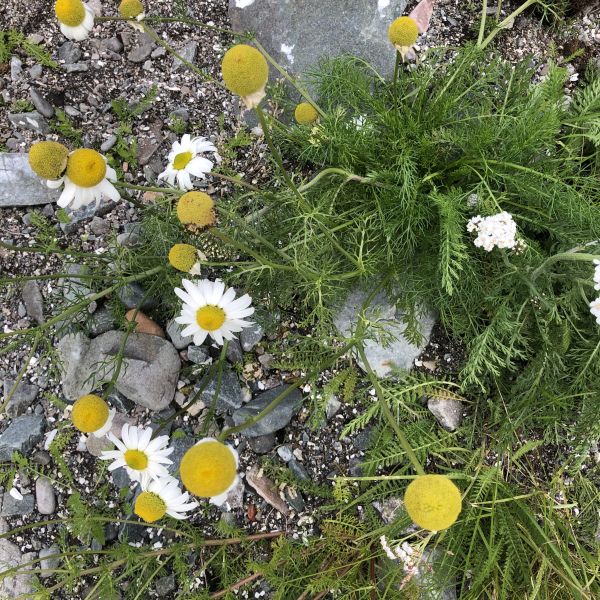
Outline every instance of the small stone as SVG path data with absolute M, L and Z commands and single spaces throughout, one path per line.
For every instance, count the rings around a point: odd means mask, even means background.
M 36 481 L 36 496 L 37 508 L 39 513 L 45 515 L 53 514 L 56 509 L 56 495 L 50 480 L 44 477 L 39 477 Z
M 60 548 L 55 543 L 51 546 L 43 549 L 39 551 L 40 564 L 40 568 L 44 571 L 41 575 L 42 578 L 47 578 L 52 576 L 54 571 L 59 567 L 60 563 Z
M 301 494 L 294 488 L 287 486 L 284 490 L 284 494 L 285 498 L 288 503 L 297 514 L 302 513 L 305 509 L 305 503 L 303 498 Z
M 66 64 L 65 63 L 64 68 L 67 73 L 82 72 L 87 72 L 89 69 L 89 64 L 86 62 L 76 62 L 78 63 Z M 68 110 L 73 107 L 65 106 L 65 112 L 71 116 L 78 116 L 80 112 L 76 111 L 74 115 L 72 110 Z
M 100 148 L 101 152 L 108 152 L 116 144 L 117 140 L 118 139 L 116 135 L 112 134 L 101 144 Z
M 33 575 L 25 573 L 19 573 L 18 575 L 6 576 L 0 583 L 0 598 L 7 600 L 15 598 L 25 598 L 30 597 L 34 592 L 34 579 Z M 22 554 L 18 546 L 6 539 L 0 539 L 0 572 L 4 572 L 18 567 L 22 564 L 29 562 L 32 553 Z M 27 570 L 32 567 L 26 567 Z
M 29 280 L 23 285 L 22 296 L 27 312 L 28 316 L 35 320 L 39 324 L 44 323 L 43 308 L 43 298 L 36 280 Z
M 93 313 L 88 319 L 87 324 L 89 328 L 90 337 L 96 337 L 113 329 L 115 321 L 115 318 L 111 310 L 107 306 L 102 306 Z
M 310 481 L 310 477 L 308 473 L 304 467 L 293 457 L 288 463 L 288 467 L 295 477 L 302 480 Z
M 26 457 L 32 449 L 41 440 L 44 428 L 45 419 L 43 416 L 27 414 L 15 418 L 7 428 L 0 436 L 0 461 L 5 462 L 10 461 L 13 452 L 17 451 Z
M 427 404 L 428 410 L 431 412 L 441 426 L 448 431 L 454 431 L 459 427 L 462 422 L 463 416 L 463 405 L 459 400 L 448 398 L 443 398 L 429 397 Z
M 181 333 L 185 326 L 180 324 L 175 321 L 175 319 L 171 319 L 167 324 L 166 330 L 169 338 L 174 346 L 179 350 L 185 349 L 191 344 L 193 340 L 193 336 L 182 336 Z
M 253 325 L 247 328 L 242 329 L 240 333 L 240 339 L 241 345 L 244 351 L 247 352 L 251 351 L 254 347 L 257 344 L 261 341 L 264 335 L 264 331 L 262 326 L 258 323 L 254 323 Z
M 221 414 L 233 410 L 239 409 L 242 404 L 242 393 L 240 383 L 237 375 L 230 368 L 225 367 L 222 372 L 220 388 L 216 404 L 216 410 L 217 414 Z M 196 395 L 198 390 L 204 386 L 203 390 L 197 397 L 203 401 L 205 405 L 209 407 L 213 405 L 216 390 L 218 374 L 207 373 L 193 390 L 192 396 Z
M 153 50 L 150 56 L 154 59 L 166 55 L 166 50 L 164 47 L 160 46 Z
M 118 289 L 116 295 L 125 307 L 125 308 L 130 309 L 139 307 L 142 310 L 149 310 L 156 306 L 156 300 L 148 295 L 142 286 L 136 282 L 128 283 Z
M 38 394 L 39 390 L 38 386 L 30 384 L 20 381 L 6 408 L 7 415 L 11 417 L 17 417 L 25 413 L 28 408 L 32 406 Z M 10 379 L 4 380 L 4 398 L 7 398 L 14 386 L 16 380 Z
M 48 123 L 40 113 L 36 111 L 24 113 L 9 113 L 8 116 L 9 121 L 16 127 L 28 130 L 32 130 L 43 134 L 48 133 L 49 129 Z
M 269 452 L 274 446 L 276 441 L 274 433 L 265 435 L 249 438 L 248 443 L 251 449 L 257 454 L 265 454 Z
M 77 63 L 82 56 L 82 52 L 78 45 L 71 41 L 66 41 L 59 47 L 58 52 L 58 58 L 66 64 Z
M 131 309 L 124 315 L 127 322 L 135 320 L 136 324 L 134 331 L 139 333 L 157 336 L 164 339 L 166 336 L 162 328 L 150 318 L 141 311 L 136 311 L 136 309 Z
M 101 42 L 101 48 L 111 51 L 118 54 L 118 53 L 122 52 L 123 48 L 123 44 L 118 37 L 112 37 L 107 39 L 103 39 Z
M 11 79 L 14 83 L 18 80 L 21 75 L 22 71 L 22 62 L 17 56 L 12 56 L 10 62 L 10 67 Z
M 396 520 L 399 515 L 403 510 L 403 502 L 401 497 L 388 497 L 380 501 L 376 501 L 372 503 L 373 507 L 378 511 L 384 523 L 389 524 Z
M 44 41 L 44 37 L 40 34 L 36 33 L 32 33 L 27 36 L 27 40 L 33 44 L 39 45 L 40 44 Z
M 30 514 L 34 511 L 34 499 L 32 494 L 23 495 L 22 499 L 18 500 L 14 498 L 7 492 L 2 495 L 2 507 L 0 510 L 0 516 L 24 516 Z
M 150 55 L 154 47 L 154 44 L 152 40 L 148 35 L 144 33 L 137 36 L 137 39 L 135 36 L 131 38 L 131 43 L 126 44 L 128 48 L 127 59 L 132 62 L 137 63 L 143 63 Z
M 175 591 L 176 587 L 175 576 L 176 575 L 172 574 L 167 576 L 156 579 L 155 590 L 159 598 L 167 596 L 171 592 Z
M 50 190 L 30 168 L 27 153 L 6 153 L 0 152 L 0 207 L 29 206 L 49 204 L 58 200 L 60 194 L 59 190 Z
M 104 219 L 95 215 L 90 223 L 90 230 L 96 235 L 100 236 L 105 234 L 109 232 L 110 226 L 108 222 Z
M 197 42 L 193 41 L 189 41 L 179 50 L 177 52 L 180 56 L 188 62 L 193 64 L 196 57 L 198 46 Z M 172 70 L 176 71 L 185 64 L 177 58 L 173 57 L 173 63 Z
M 199 365 L 210 364 L 212 361 L 208 351 L 205 347 L 201 346 L 190 345 L 187 349 L 187 354 L 188 360 L 194 363 Z
M 113 448 L 113 444 L 108 439 L 106 436 L 98 437 L 92 434 L 89 434 L 86 439 L 86 448 L 89 453 L 93 456 L 97 457 L 101 456 L 102 452 Z
M 201 400 L 195 400 L 191 405 L 187 406 L 186 411 L 192 416 L 196 416 L 206 409 L 206 404 Z M 190 397 L 186 397 L 182 392 L 176 392 L 175 396 L 175 400 L 178 405 L 183 407 L 189 404 L 194 396 L 194 394 L 191 394 Z
M 265 368 L 263 369 L 270 370 L 272 367 L 273 363 L 275 359 L 274 355 L 273 355 L 269 353 L 265 353 L 258 356 L 258 362 Z
M 188 109 L 184 107 L 179 107 L 174 110 L 170 113 L 170 117 L 178 119 L 186 123 L 188 122 L 190 117 Z
M 55 111 L 53 106 L 44 98 L 40 94 L 35 88 L 31 87 L 30 90 L 30 97 L 33 104 L 37 111 L 45 117 L 50 118 L 54 115 Z
M 43 69 L 41 65 L 37 64 L 34 64 L 29 70 L 29 75 L 32 79 L 37 80 L 41 78 L 43 74 Z
M 47 451 L 43 450 L 39 450 L 33 455 L 31 460 L 36 464 L 43 466 L 49 465 L 51 461 L 51 456 Z
M 342 404 L 335 396 L 331 396 L 327 402 L 325 411 L 327 420 L 329 420 L 335 416 L 340 409 Z
M 144 138 L 139 140 L 138 145 L 137 157 L 140 165 L 143 166 L 147 164 L 156 152 L 160 146 L 160 144 L 153 140 L 148 138 Z
M 287 463 L 293 459 L 293 455 L 292 450 L 289 445 L 282 445 L 277 448 L 277 453 L 282 460 Z
M 133 231 L 131 232 L 125 232 L 118 234 L 117 239 L 117 243 L 122 246 L 128 248 L 134 248 L 139 245 L 140 241 L 140 237 L 138 233 Z
M 233 364 L 239 363 L 243 363 L 243 353 L 242 348 L 239 341 L 235 338 L 230 341 L 227 348 L 226 357 L 229 362 Z
M 287 516 L 289 513 L 289 508 L 283 499 L 279 496 L 275 484 L 267 478 L 259 467 L 255 466 L 246 472 L 246 481 L 265 501 L 279 511 L 283 516 Z

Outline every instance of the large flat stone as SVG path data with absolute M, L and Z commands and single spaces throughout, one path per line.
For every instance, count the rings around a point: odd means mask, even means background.
M 29 414 L 16 417 L 0 436 L 0 461 L 9 461 L 14 451 L 19 451 L 22 455 L 27 456 L 37 443 L 41 440 L 44 429 L 44 425 L 45 419 L 41 415 Z
M 0 207 L 33 206 L 57 202 L 61 191 L 49 189 L 29 166 L 27 153 L 8 153 L 0 152 Z
M 394 72 L 395 52 L 387 37 L 387 30 L 391 22 L 406 11 L 407 0 L 295 0 L 229 0 L 229 13 L 234 31 L 241 32 L 253 31 L 257 39 L 276 60 L 285 68 L 299 74 L 325 57 L 335 57 L 344 54 L 352 54 L 365 59 L 384 75 Z

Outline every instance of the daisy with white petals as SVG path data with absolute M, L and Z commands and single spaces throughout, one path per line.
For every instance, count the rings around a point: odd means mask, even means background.
M 58 19 L 61 32 L 68 38 L 77 41 L 81 41 L 87 38 L 94 25 L 94 11 L 80 0 L 56 0 L 54 7 L 56 17 Z
M 103 451 L 100 457 L 103 460 L 113 460 L 108 469 L 112 471 L 121 467 L 125 468 L 131 480 L 140 482 L 145 485 L 152 479 L 157 479 L 161 477 L 170 477 L 165 466 L 173 463 L 168 457 L 174 449 L 166 447 L 169 440 L 168 436 L 160 436 L 151 440 L 153 432 L 151 428 L 144 428 L 130 425 L 126 422 L 123 426 L 121 434 L 122 441 L 118 439 L 111 433 L 106 437 L 118 448 L 115 450 Z
M 194 345 L 201 345 L 209 334 L 217 344 L 223 345 L 224 339 L 231 340 L 235 338 L 234 333 L 240 332 L 244 328 L 251 326 L 252 322 L 243 320 L 254 313 L 254 308 L 250 306 L 252 299 L 247 293 L 236 300 L 234 288 L 225 288 L 225 284 L 221 280 L 212 281 L 205 279 L 196 284 L 186 279 L 182 280 L 185 291 L 178 288 L 174 290 L 178 297 L 184 302 L 181 315 L 175 318 L 176 322 L 186 326 L 182 331 L 182 336 L 193 336 Z
M 116 171 L 108 165 L 105 157 L 92 149 L 82 148 L 69 153 L 65 174 L 57 180 L 48 180 L 46 183 L 48 187 L 55 189 L 64 184 L 64 189 L 56 204 L 63 208 L 69 206 L 73 211 L 93 203 L 98 204 L 104 196 L 116 201 L 120 199 L 120 194 L 111 182 L 117 180 Z
M 171 477 L 164 477 L 159 479 L 150 481 L 142 486 L 142 491 L 137 497 L 134 508 L 134 512 L 146 522 L 151 523 L 160 519 L 166 514 L 178 520 L 189 518 L 185 513 L 198 507 L 198 503 L 190 498 L 190 494 L 182 491 L 177 480 Z
M 221 159 L 217 152 L 217 148 L 209 141 L 205 138 L 201 137 L 192 138 L 188 133 L 182 136 L 181 142 L 175 142 L 168 156 L 168 164 L 165 170 L 158 177 L 158 179 L 165 179 L 170 185 L 174 186 L 176 181 L 179 188 L 183 190 L 190 190 L 194 188 L 191 180 L 191 176 L 197 177 L 203 179 L 207 173 L 211 172 L 214 163 L 199 154 L 213 151 L 215 160 L 219 163 Z

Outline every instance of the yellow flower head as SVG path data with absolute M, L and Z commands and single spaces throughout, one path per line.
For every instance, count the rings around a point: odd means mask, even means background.
M 388 38 L 395 47 L 402 47 L 407 48 L 415 44 L 419 33 L 416 21 L 410 17 L 402 16 L 393 21 L 388 30 Z
M 121 17 L 128 19 L 133 19 L 144 13 L 144 6 L 140 0 L 122 0 L 119 6 L 119 13 Z
M 302 102 L 297 105 L 295 109 L 294 115 L 296 120 L 299 124 L 309 124 L 315 122 L 319 116 L 317 111 L 312 104 L 306 102 Z
M 51 141 L 41 141 L 33 144 L 30 149 L 28 154 L 29 164 L 32 170 L 42 179 L 55 180 L 60 178 L 66 168 L 69 151 L 65 146 L 57 142 Z
M 74 404 L 72 411 L 72 417 L 73 425 L 80 431 L 84 433 L 90 433 L 99 430 L 105 424 L 109 417 L 109 408 L 106 402 L 98 396 L 93 394 L 81 396 Z
M 56 0 L 54 7 L 55 14 L 59 22 L 70 27 L 75 27 L 83 23 L 85 16 L 85 9 L 82 0 Z
M 185 488 L 197 496 L 211 498 L 227 492 L 235 483 L 237 479 L 237 453 L 231 447 L 211 438 L 207 438 L 188 450 L 184 455 L 180 464 L 180 476 Z
M 222 61 L 222 74 L 225 85 L 232 92 L 242 98 L 252 96 L 263 91 L 268 79 L 268 65 L 263 55 L 255 48 L 251 46 L 243 44 L 239 44 L 229 49 L 225 54 Z
M 183 224 L 191 224 L 200 227 L 206 227 L 211 226 L 215 223 L 214 203 L 210 196 L 203 192 L 190 191 L 182 195 L 178 202 L 176 210 L 179 221 Z
M 168 258 L 171 265 L 176 269 L 183 272 L 189 273 L 194 265 L 197 261 L 197 250 L 191 244 L 182 244 L 180 243 L 173 246 L 169 252 Z
M 406 490 L 404 497 L 405 507 L 410 517 L 419 527 L 432 531 L 438 531 L 450 527 L 457 519 L 461 511 L 461 493 L 457 486 L 448 478 L 442 475 L 432 474 L 419 476 L 410 483 Z
M 167 507 L 165 502 L 159 495 L 149 491 L 142 491 L 136 499 L 134 510 L 135 514 L 137 515 L 145 521 L 151 523 L 156 521 L 163 517 L 166 513 Z
M 69 179 L 78 186 L 83 187 L 93 187 L 100 183 L 105 177 L 107 169 L 105 159 L 95 150 L 82 148 L 72 152 L 68 158 L 66 174 Z

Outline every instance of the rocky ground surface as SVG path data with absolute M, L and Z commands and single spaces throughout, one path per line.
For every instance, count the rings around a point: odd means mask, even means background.
M 73 148 L 81 144 L 102 150 L 130 183 L 154 183 L 164 164 L 169 145 L 185 131 L 211 138 L 221 148 L 239 131 L 236 103 L 222 87 L 209 81 L 200 84 L 192 73 L 180 67 L 163 48 L 121 22 L 97 24 L 90 39 L 77 44 L 63 39 L 45 0 L 9 1 L 0 10 L 1 22 L 24 33 L 31 42 L 45 49 L 58 66 L 53 69 L 19 50 L 0 69 L 0 150 L 12 153 L 26 152 L 33 140 L 57 139 Z M 133 501 L 135 490 L 124 472 L 116 472 L 108 487 L 97 479 L 99 444 L 87 443 L 68 428 L 68 406 L 88 385 L 88 367 L 106 359 L 108 347 L 121 339 L 114 316 L 100 303 L 90 318 L 89 335 L 59 333 L 50 342 L 58 351 L 54 359 L 25 343 L 0 355 L 0 378 L 7 398 L 22 367 L 28 367 L 0 422 L 0 454 L 4 473 L 12 473 L 7 462 L 15 450 L 27 457 L 33 467 L 4 478 L 0 494 L 0 528 L 4 533 L 31 523 L 66 516 L 68 499 L 79 493 L 83 504 L 114 496 L 114 505 Z M 242 482 L 222 507 L 203 505 L 190 522 L 210 536 L 220 518 L 243 527 L 249 533 L 283 530 L 299 539 L 319 530 L 313 515 L 321 502 L 314 493 L 315 486 L 330 486 L 333 475 L 358 474 L 368 435 L 339 437 L 345 425 L 372 400 L 370 385 L 362 385 L 362 400 L 351 406 L 330 397 L 320 420 L 311 419 L 308 387 L 294 394 L 256 428 L 232 439 L 240 455 Z M 205 432 L 200 427 L 216 382 L 206 380 L 208 368 L 219 356 L 215 347 L 190 345 L 173 322 L 145 323 L 143 333 L 131 336 L 126 353 L 131 367 L 118 377 L 110 400 L 119 412 L 114 431 L 125 421 L 169 430 L 176 450 L 174 461 Z M 101 255 L 112 237 L 125 245 L 135 240 L 139 209 L 127 202 L 64 218 L 55 205 L 23 206 L 20 183 L 3 181 L 0 171 L 0 240 L 27 247 L 44 234 L 61 248 L 68 246 Z M 284 352 L 287 337 L 296 330 L 293 315 L 261 315 L 258 326 L 230 347 L 217 410 L 218 417 L 208 434 L 240 422 L 259 411 L 299 373 L 277 368 L 277 352 Z M 574 84 L 590 59 L 597 59 L 600 42 L 599 8 L 578 14 L 566 27 L 547 28 L 531 13 L 518 17 L 498 47 L 510 61 L 532 60 L 542 78 L 550 60 L 578 54 L 569 66 Z M 202 30 L 182 25 L 156 26 L 161 36 L 210 77 L 219 80 L 219 59 L 230 42 L 228 8 L 225 0 L 189 0 L 185 2 L 146 1 L 147 13 L 172 16 L 181 12 L 212 27 Z M 1 331 L 30 328 L 50 318 L 67 295 L 84 296 L 89 291 L 73 281 L 50 279 L 2 286 Z M 476 37 L 480 14 L 460 0 L 439 0 L 428 33 L 419 40 L 418 53 L 441 44 L 453 46 Z M 0 564 L 14 566 L 43 557 L 42 568 L 56 568 L 53 555 L 64 532 L 57 523 L 30 531 L 18 531 L 0 542 Z M 459 365 L 463 350 L 429 321 L 427 348 L 391 348 L 397 360 L 420 370 L 451 375 Z M 62 273 L 65 265 L 61 254 L 18 253 L 0 247 L 0 277 Z M 229 169 L 258 184 L 268 176 L 262 138 L 255 137 L 229 155 Z M 118 540 L 158 547 L 169 543 L 168 535 L 147 527 L 109 523 L 105 528 L 105 547 Z M 463 416 L 463 406 L 430 402 L 428 407 L 445 429 L 455 429 Z M 31 592 L 31 578 L 23 576 L 0 583 L 0 598 Z M 134 105 L 146 96 L 152 98 L 146 110 L 132 117 L 120 116 L 110 102 L 124 97 L 124 105 Z M 148 594 L 148 598 L 175 594 L 174 578 L 166 576 Z M 212 178 L 205 187 L 214 197 L 226 199 L 229 187 Z M 65 599 L 85 598 L 94 579 L 83 580 Z M 151 387 L 135 366 L 135 359 L 147 363 L 157 385 Z M 139 289 L 132 287 L 122 302 L 128 310 L 139 300 Z M 175 415 L 203 383 L 208 384 L 196 403 Z M 500 15 L 505 16 L 516 3 L 504 3 Z M 56 356 L 63 356 L 63 373 L 57 369 Z M 381 309 L 397 317 L 383 298 Z M 62 441 L 59 450 L 51 445 L 55 435 Z M 373 345 L 374 359 L 380 358 L 381 347 Z M 95 539 L 90 547 L 97 551 L 103 546 Z

